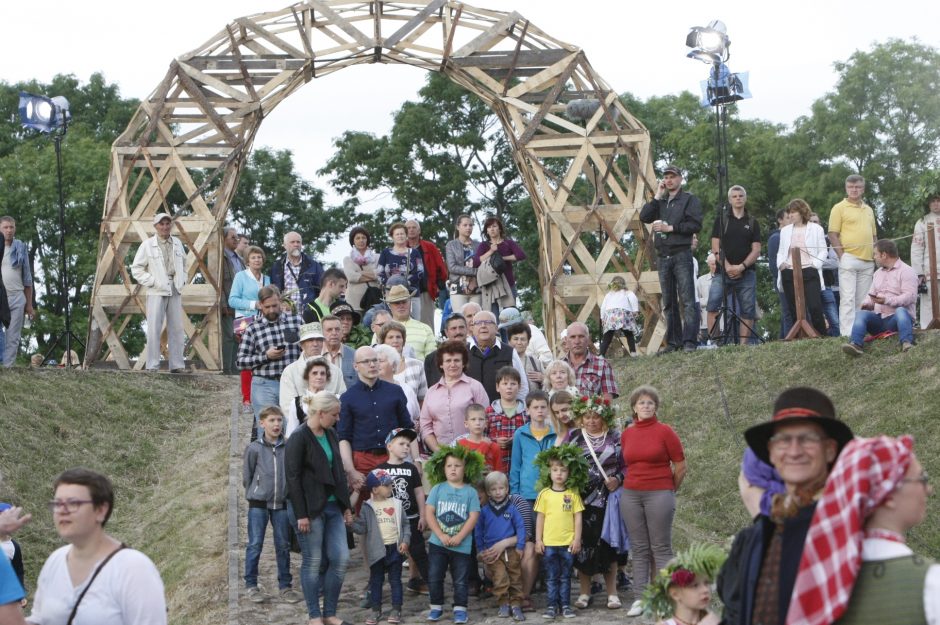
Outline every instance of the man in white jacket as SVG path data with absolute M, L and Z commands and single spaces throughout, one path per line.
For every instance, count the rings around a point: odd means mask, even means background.
M 146 370 L 157 371 L 160 365 L 161 348 L 161 334 L 165 319 L 167 326 L 169 365 L 170 371 L 176 373 L 184 371 L 185 367 L 183 352 L 185 337 L 183 326 L 183 312 L 181 292 L 187 281 L 185 265 L 186 252 L 180 240 L 170 235 L 173 220 L 167 213 L 157 213 L 152 220 L 157 233 L 143 242 L 139 247 L 131 267 L 133 279 L 147 288 L 147 298 L 146 311 L 147 327 Z

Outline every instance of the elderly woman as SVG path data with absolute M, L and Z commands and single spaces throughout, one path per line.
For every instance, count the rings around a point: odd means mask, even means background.
M 263 287 L 270 284 L 270 278 L 261 271 L 265 261 L 265 252 L 258 246 L 249 246 L 246 251 L 246 268 L 235 275 L 229 297 L 229 306 L 235 310 L 235 318 L 233 325 L 236 336 L 240 338 L 251 321 L 259 312 L 258 292 Z M 250 394 L 252 375 L 251 369 L 245 369 L 240 372 L 240 376 L 243 405 L 250 408 Z
M 325 390 L 332 380 L 332 374 L 330 364 L 322 357 L 315 357 L 306 363 L 303 373 L 303 378 L 308 383 L 303 395 L 296 396 L 285 415 L 285 421 L 284 434 L 285 438 L 289 438 L 296 428 L 305 422 L 307 414 L 305 399 L 314 395 L 318 392 Z
M 405 394 L 407 401 L 407 407 L 413 423 L 418 423 L 420 412 L 420 405 L 418 397 L 412 387 L 408 384 L 402 381 L 396 373 L 401 360 L 401 356 L 397 350 L 390 345 L 385 344 L 375 346 L 376 355 L 378 359 L 379 371 L 379 378 L 383 380 L 400 386 Z
M 633 423 L 621 434 L 621 448 L 627 472 L 620 499 L 620 511 L 630 537 L 633 556 L 634 583 L 638 594 L 642 592 L 656 574 L 673 557 L 671 533 L 675 509 L 675 494 L 682 482 L 686 472 L 686 464 L 682 445 L 672 428 L 658 421 L 657 412 L 660 402 L 658 391 L 650 386 L 640 386 L 632 392 L 629 400 L 633 410 Z M 639 616 L 642 612 L 640 601 L 636 600 L 628 612 L 628 616 Z M 651 555 L 656 566 L 650 571 Z
M 591 600 L 591 577 L 596 574 L 604 575 L 607 594 L 607 607 L 614 610 L 621 607 L 616 585 L 617 551 L 602 536 L 605 514 L 610 494 L 620 488 L 623 482 L 623 466 L 615 412 L 611 403 L 600 396 L 577 396 L 572 406 L 573 413 L 580 422 L 581 427 L 570 431 L 565 442 L 576 445 L 582 449 L 589 466 L 589 480 L 581 495 L 585 508 L 582 514 L 582 549 L 575 559 L 575 566 L 579 574 L 580 594 L 574 606 L 581 609 L 587 608 Z
M 111 482 L 106 476 L 87 469 L 78 468 L 65 471 L 55 479 L 53 499 L 49 505 L 57 532 L 66 545 L 57 549 L 48 557 L 39 575 L 33 608 L 27 622 L 48 625 L 85 624 L 106 625 L 166 625 L 167 617 L 163 584 L 159 572 L 148 557 L 109 535 L 104 528 L 113 511 L 114 493 Z
M 348 281 L 345 300 L 356 312 L 363 312 L 362 298 L 369 286 L 379 287 L 379 283 L 377 266 L 379 257 L 371 248 L 371 235 L 364 227 L 356 226 L 350 231 L 349 240 L 351 247 L 351 253 L 343 259 L 343 269 Z
M 396 222 L 389 227 L 389 235 L 392 241 L 392 246 L 383 250 L 379 256 L 377 267 L 377 273 L 383 292 L 387 293 L 389 288 L 388 281 L 394 276 L 400 276 L 404 278 L 411 295 L 411 316 L 416 319 L 420 318 L 420 288 L 425 272 L 423 261 L 418 248 L 409 248 L 407 241 L 407 230 L 404 223 Z
M 404 356 L 404 351 L 407 334 L 405 326 L 397 321 L 389 321 L 378 330 L 378 344 L 392 346 L 398 355 L 395 365 L 395 380 L 403 386 L 408 386 L 414 391 L 419 402 L 423 401 L 427 393 L 427 384 L 423 362 L 414 358 Z
M 838 623 L 936 623 L 940 617 L 940 565 L 916 554 L 906 544 L 906 533 L 926 520 L 927 497 L 932 493 L 927 474 L 913 451 L 914 441 L 910 436 L 892 437 L 881 436 L 874 438 L 857 438 L 848 442 L 836 460 L 817 505 L 807 534 L 785 622 L 812 625 Z
M 337 605 L 349 558 L 349 551 L 346 538 L 346 528 L 352 521 L 349 491 L 339 449 L 339 442 L 333 427 L 338 419 L 340 408 L 339 398 L 327 391 L 321 391 L 306 398 L 307 418 L 304 426 L 297 429 L 288 440 L 285 457 L 285 468 L 289 497 L 288 516 L 297 534 L 302 553 L 301 582 L 309 618 L 308 625 L 340 625 L 344 622 L 336 616 Z M 326 570 L 321 574 L 320 567 L 325 552 L 327 560 Z M 322 614 L 320 606 L 321 586 L 323 599 Z
M 477 284 L 473 258 L 479 242 L 471 238 L 473 227 L 473 219 L 468 215 L 462 214 L 457 217 L 455 232 L 456 238 L 448 242 L 445 247 L 446 262 L 450 278 L 450 298 L 453 311 L 459 311 L 463 305 L 471 301 L 478 304 L 482 301 Z
M 805 300 L 813 327 L 822 336 L 827 335 L 823 310 L 822 291 L 824 284 L 822 273 L 822 264 L 829 252 L 821 225 L 810 222 L 811 210 L 808 204 L 802 199 L 794 199 L 786 206 L 790 222 L 781 229 L 777 256 L 775 262 L 779 270 L 777 288 L 784 292 L 792 320 L 797 318 L 796 313 L 793 273 L 796 269 L 792 264 L 791 249 L 799 249 L 800 269 L 803 281 Z
M 455 439 L 466 433 L 464 422 L 466 408 L 473 403 L 485 406 L 489 405 L 489 398 L 482 384 L 466 375 L 465 370 L 470 357 L 465 340 L 448 340 L 441 344 L 437 351 L 437 363 L 442 372 L 441 380 L 429 388 L 420 415 L 420 427 L 424 442 L 432 452 L 436 452 L 440 446 L 452 444 Z
M 568 392 L 574 397 L 581 396 L 576 384 L 576 376 L 574 370 L 568 363 L 562 360 L 553 360 L 545 369 L 543 375 L 543 389 L 552 397 L 555 392 L 563 390 Z

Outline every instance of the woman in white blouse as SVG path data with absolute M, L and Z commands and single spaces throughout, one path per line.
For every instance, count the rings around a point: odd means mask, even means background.
M 343 269 L 348 281 L 345 301 L 358 312 L 364 311 L 361 304 L 362 298 L 369 286 L 379 287 L 377 270 L 378 254 L 371 249 L 371 235 L 364 227 L 356 226 L 350 231 L 349 240 L 351 247 L 351 253 L 343 259 Z
M 152 561 L 143 553 L 129 548 L 103 531 L 113 509 L 114 494 L 110 479 L 89 469 L 77 468 L 65 471 L 55 480 L 53 500 L 49 504 L 57 532 L 67 544 L 53 552 L 46 561 L 39 575 L 33 608 L 27 622 L 39 625 L 65 625 L 70 621 L 74 625 L 167 625 L 167 615 L 163 584 L 159 573 Z
M 817 224 L 809 222 L 811 210 L 808 204 L 802 199 L 794 199 L 786 206 L 790 223 L 782 228 L 780 235 L 780 243 L 776 260 L 776 264 L 779 270 L 777 287 L 784 292 L 792 319 L 796 319 L 796 314 L 791 249 L 798 249 L 803 280 L 805 300 L 812 324 L 820 335 L 826 336 L 826 328 L 821 294 L 823 288 L 822 265 L 828 254 L 828 250 L 823 229 Z

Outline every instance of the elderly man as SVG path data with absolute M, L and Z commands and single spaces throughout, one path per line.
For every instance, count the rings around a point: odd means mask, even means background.
M 15 220 L 9 216 L 2 216 L 0 220 L 0 228 L 4 241 L 4 248 L 0 265 L 2 269 L 2 283 L 5 288 L 10 312 L 10 320 L 5 336 L 5 346 L 0 353 L 3 367 L 12 367 L 19 350 L 21 334 L 25 318 L 33 319 L 35 315 L 32 303 L 33 299 L 33 282 L 27 248 L 24 242 L 15 238 L 16 228 Z
M 152 220 L 157 234 L 145 240 L 138 249 L 131 267 L 132 277 L 141 285 L 147 287 L 146 313 L 147 327 L 146 365 L 147 371 L 157 371 L 160 366 L 162 328 L 166 320 L 169 359 L 168 364 L 171 372 L 181 372 L 185 370 L 183 351 L 185 339 L 181 292 L 187 282 L 185 263 L 186 253 L 182 243 L 178 238 L 171 236 L 172 218 L 167 213 L 157 213 Z
M 464 304 L 459 311 L 465 318 L 468 328 L 472 328 L 474 316 L 482 310 L 480 304 L 473 302 L 469 302 Z
M 236 230 L 232 227 L 225 227 L 223 232 L 222 287 L 222 297 L 220 302 L 222 345 L 222 355 L 223 375 L 234 375 L 239 373 L 235 364 L 237 356 L 238 346 L 234 336 L 234 310 L 229 304 L 229 298 L 235 275 L 246 268 L 242 259 L 236 252 L 239 240 Z
M 503 344 L 499 339 L 495 314 L 489 311 L 479 311 L 474 317 L 472 328 L 472 336 L 469 340 L 469 359 L 467 375 L 483 384 L 491 403 L 500 397 L 496 389 L 496 372 L 504 366 L 511 366 L 519 372 L 521 383 L 518 397 L 524 400 L 530 390 L 524 364 L 515 349 L 507 343 Z
M 357 379 L 356 371 L 353 365 L 355 360 L 353 348 L 343 343 L 343 335 L 342 322 L 338 317 L 331 315 L 323 318 L 321 322 L 323 334 L 325 335 L 325 350 L 323 356 L 331 365 L 340 369 L 342 373 L 342 377 L 347 388 L 351 386 Z
M 403 324 L 406 329 L 406 344 L 414 349 L 416 359 L 423 360 L 430 352 L 434 351 L 437 347 L 433 329 L 428 325 L 411 317 L 411 295 L 407 287 L 401 285 L 397 285 L 389 289 L 386 299 L 393 319 Z
M 873 244 L 877 238 L 876 223 L 872 208 L 864 202 L 865 180 L 861 175 L 854 174 L 847 177 L 845 181 L 846 198 L 832 207 L 829 219 L 829 237 L 839 259 L 840 317 L 840 331 L 843 336 L 849 336 L 852 331 L 855 317 L 868 293 L 872 282 L 874 269 L 873 258 Z
M 415 429 L 408 411 L 405 393 L 398 385 L 380 379 L 377 354 L 372 347 L 361 347 L 354 352 L 354 363 L 357 379 L 341 396 L 341 409 L 337 429 L 341 454 L 350 487 L 359 490 L 365 484 L 365 475 L 389 459 L 385 442 L 387 434 L 396 428 Z M 419 458 L 419 449 L 413 440 L 411 444 L 413 458 Z
M 455 340 L 466 341 L 468 334 L 468 326 L 465 318 L 459 313 L 453 313 L 446 321 L 444 327 L 444 335 L 447 340 Z M 437 363 L 437 350 L 428 354 L 424 361 L 424 369 L 428 389 L 436 383 L 442 378 L 442 372 Z
M 321 264 L 301 251 L 303 246 L 301 235 L 292 231 L 284 235 L 283 242 L 285 253 L 274 262 L 270 270 L 270 276 L 271 284 L 278 287 L 293 303 L 295 312 L 301 314 L 311 305 L 319 294 L 324 271 Z
M 874 259 L 880 267 L 875 273 L 868 294 L 864 299 L 859 310 L 855 315 L 850 341 L 842 346 L 843 352 L 854 357 L 864 354 L 863 345 L 866 334 L 875 335 L 886 331 L 897 332 L 902 352 L 908 351 L 913 345 L 913 329 L 918 282 L 917 276 L 912 268 L 899 259 L 897 246 L 892 240 L 882 239 L 875 244 Z
M 567 343 L 568 351 L 562 359 L 574 369 L 576 376 L 576 384 L 580 392 L 589 395 L 602 395 L 605 399 L 612 400 L 620 395 L 609 361 L 603 357 L 593 354 L 590 349 L 591 340 L 588 328 L 584 323 L 574 322 L 567 327 Z
M 408 247 L 418 249 L 422 256 L 425 272 L 426 284 L 421 284 L 420 301 L 420 321 L 433 328 L 434 322 L 435 301 L 448 276 L 447 266 L 438 247 L 429 241 L 421 239 L 420 223 L 412 219 L 405 222 Z
M 251 403 L 256 426 L 261 411 L 265 406 L 280 406 L 280 381 L 284 370 L 300 356 L 300 349 L 297 343 L 301 322 L 301 316 L 282 310 L 280 290 L 268 284 L 258 291 L 258 300 L 261 316 L 248 326 L 242 337 L 236 364 L 242 369 L 252 370 L 251 389 Z M 252 441 L 256 438 L 258 428 L 252 427 Z
M 843 447 L 853 438 L 852 429 L 836 418 L 834 405 L 824 393 L 812 388 L 798 387 L 786 390 L 777 397 L 772 420 L 752 427 L 745 432 L 746 443 L 758 458 L 776 469 L 784 484 L 785 492 L 774 496 L 770 516 L 759 514 L 750 526 L 739 532 L 734 541 L 729 557 L 718 578 L 718 592 L 725 606 L 723 621 L 731 625 L 758 623 L 786 624 L 788 608 L 807 532 L 816 507 L 817 497 L 825 485 L 830 468 Z
M 322 355 L 324 347 L 325 339 L 320 322 L 313 322 L 302 326 L 299 330 L 299 343 L 302 353 L 298 359 L 286 367 L 281 375 L 279 395 L 281 408 L 286 416 L 293 407 L 295 398 L 304 395 L 308 387 L 308 382 L 303 375 L 307 362 Z M 330 372 L 330 379 L 324 389 L 338 396 L 346 390 L 346 384 L 341 370 L 327 361 Z

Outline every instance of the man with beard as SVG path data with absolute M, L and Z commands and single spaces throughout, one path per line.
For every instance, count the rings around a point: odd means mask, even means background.
M 278 258 L 271 267 L 270 274 L 271 284 L 279 288 L 293 303 L 294 311 L 301 314 L 307 309 L 308 305 L 312 306 L 319 294 L 324 272 L 322 265 L 302 252 L 303 245 L 301 235 L 296 232 L 289 232 L 284 235 L 283 244 L 286 253 Z

